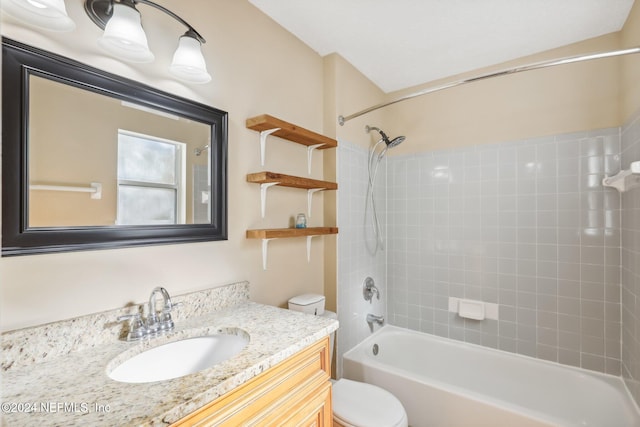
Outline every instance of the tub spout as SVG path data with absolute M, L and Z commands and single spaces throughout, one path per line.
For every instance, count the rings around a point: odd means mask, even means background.
M 380 316 L 369 313 L 368 315 L 367 313 L 366 321 L 371 325 L 374 323 L 376 323 L 380 325 L 383 325 L 384 323 L 384 317 L 382 316 Z

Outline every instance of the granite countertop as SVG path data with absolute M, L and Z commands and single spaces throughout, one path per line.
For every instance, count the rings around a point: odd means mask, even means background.
M 299 351 L 335 331 L 339 325 L 337 321 L 246 301 L 195 317 L 177 320 L 175 330 L 163 336 L 140 342 L 116 340 L 37 362 L 4 369 L 2 377 L 2 405 L 3 425 L 12 426 L 140 426 L 162 426 L 171 424 Z M 107 374 L 122 357 L 124 351 L 129 356 L 164 343 L 190 337 L 239 329 L 250 336 L 249 344 L 236 356 L 211 368 L 186 376 L 164 381 L 140 384 L 121 383 L 110 379 Z

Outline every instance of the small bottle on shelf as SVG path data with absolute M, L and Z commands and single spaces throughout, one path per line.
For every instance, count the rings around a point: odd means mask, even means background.
M 306 216 L 304 213 L 300 213 L 296 216 L 295 227 L 296 228 L 306 228 L 307 226 L 307 221 Z

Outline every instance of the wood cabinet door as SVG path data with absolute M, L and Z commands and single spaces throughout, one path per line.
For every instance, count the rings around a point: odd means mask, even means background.
M 332 426 L 331 385 L 330 380 L 329 338 L 328 337 L 301 351 L 228 393 L 183 418 L 171 426 L 214 426 L 218 427 L 261 426 Z

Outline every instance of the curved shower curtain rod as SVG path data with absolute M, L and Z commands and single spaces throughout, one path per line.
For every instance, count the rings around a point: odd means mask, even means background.
M 342 126 L 345 122 L 381 108 L 410 99 L 465 84 L 487 79 L 521 72 L 584 61 L 640 53 L 640 46 L 632 48 L 581 55 L 546 61 L 505 69 L 499 71 L 483 74 L 433 87 L 427 88 L 417 92 L 389 101 L 378 104 L 347 116 L 340 115 L 337 122 Z

